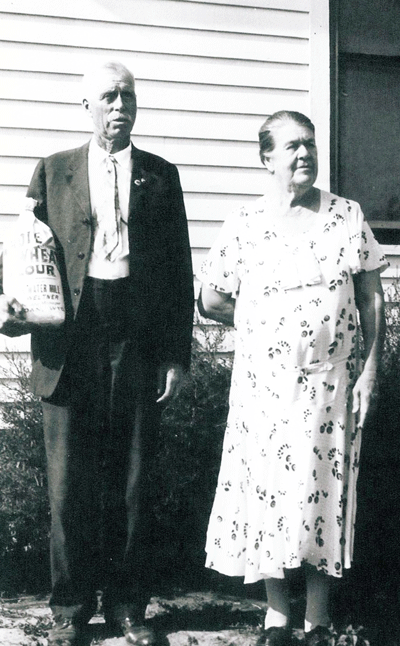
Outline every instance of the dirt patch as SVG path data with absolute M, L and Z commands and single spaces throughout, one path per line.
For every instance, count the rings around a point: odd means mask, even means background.
M 160 646 L 252 646 L 257 640 L 259 631 L 266 608 L 266 602 L 228 597 L 220 598 L 217 594 L 204 592 L 177 595 L 167 599 L 154 597 L 147 608 L 146 619 L 160 637 Z M 4 601 L 0 605 L 0 646 L 47 646 L 47 637 L 51 624 L 51 615 L 48 605 L 48 598 L 28 597 L 21 597 Z M 105 627 L 102 615 L 98 613 L 90 623 L 90 646 L 125 646 L 125 639 L 105 636 Z
M 146 618 L 149 624 L 156 632 L 158 637 L 157 646 L 255 646 L 262 626 L 267 606 L 266 601 L 210 592 L 172 593 L 164 597 L 153 597 L 147 609 Z M 21 597 L 0 601 L 0 646 L 48 646 L 47 636 L 52 623 L 50 610 L 48 606 L 48 597 Z M 400 646 L 399 632 L 390 628 L 392 622 L 384 622 L 377 625 L 376 621 L 371 621 L 368 640 L 364 639 L 364 631 L 346 624 L 342 630 L 338 632 L 335 640 L 336 646 Z M 125 638 L 107 636 L 99 600 L 99 612 L 94 616 L 89 625 L 89 635 L 86 646 L 126 646 Z M 294 632 L 298 639 L 303 640 L 303 632 L 299 626 Z M 299 617 L 303 615 L 303 605 L 297 613 Z M 295 625 L 301 626 L 302 621 Z

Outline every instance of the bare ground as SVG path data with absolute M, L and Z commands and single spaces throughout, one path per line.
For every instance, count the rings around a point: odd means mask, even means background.
M 215 592 L 184 592 L 165 595 L 161 597 L 153 597 L 147 609 L 146 618 L 158 636 L 157 646 L 255 646 L 258 638 L 267 606 L 266 601 Z M 0 646 L 48 646 L 47 636 L 52 622 L 47 596 L 20 596 L 13 599 L 0 599 Z M 351 625 L 344 624 L 345 628 L 337 633 L 336 646 L 400 646 L 399 631 L 386 630 L 385 624 L 378 626 L 371 616 L 369 641 L 364 641 L 358 626 L 353 629 Z M 126 646 L 125 639 L 107 636 L 102 615 L 99 611 L 89 624 L 90 632 L 87 646 Z M 301 641 L 304 632 L 298 627 L 294 632 Z
M 256 642 L 267 603 L 257 600 L 250 600 L 233 597 L 219 598 L 218 594 L 201 592 L 186 594 L 182 596 L 176 595 L 168 599 L 153 597 L 145 616 L 160 636 L 160 646 L 251 646 Z M 51 625 L 51 617 L 47 597 L 21 597 L 0 602 L 0 646 L 47 646 L 47 635 Z M 105 637 L 103 617 L 97 613 L 90 623 L 91 639 L 91 646 L 126 646 L 125 638 Z

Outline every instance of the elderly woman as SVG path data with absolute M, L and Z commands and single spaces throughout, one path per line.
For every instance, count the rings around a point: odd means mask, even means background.
M 229 216 L 201 271 L 202 291 L 198 308 L 204 316 L 236 327 L 236 346 L 230 398 L 230 408 L 218 484 L 207 536 L 207 566 L 227 575 L 243 576 L 246 584 L 265 578 L 268 604 L 265 627 L 258 643 L 267 646 L 282 646 L 291 643 L 290 612 L 285 572 L 294 568 L 304 567 L 307 593 L 305 623 L 306 643 L 318 646 L 330 643 L 328 600 L 330 581 L 351 566 L 356 505 L 356 485 L 360 454 L 361 431 L 374 394 L 384 331 L 383 298 L 379 274 L 387 263 L 357 203 L 314 188 L 318 165 L 313 123 L 301 113 L 281 111 L 268 118 L 259 133 L 261 159 L 267 170 L 266 195 Z M 363 369 L 358 358 L 358 311 L 364 342 Z

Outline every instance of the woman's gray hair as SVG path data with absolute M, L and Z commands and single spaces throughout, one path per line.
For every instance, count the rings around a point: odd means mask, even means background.
M 264 164 L 264 154 L 270 152 L 275 148 L 275 142 L 273 134 L 274 130 L 285 122 L 292 121 L 311 130 L 315 135 L 315 126 L 308 117 L 301 113 L 294 111 L 289 111 L 283 110 L 274 113 L 268 117 L 259 130 L 259 152 L 262 163 Z

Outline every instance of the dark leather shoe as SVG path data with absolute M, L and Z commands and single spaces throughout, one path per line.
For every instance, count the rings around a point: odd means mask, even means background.
M 62 620 L 56 621 L 53 627 L 50 631 L 47 640 L 48 642 L 48 646 L 81 646 L 84 644 L 86 635 L 84 627 L 74 625 L 70 618 L 66 618 Z
M 283 627 L 270 627 L 262 632 L 255 646 L 292 646 L 293 642 L 291 635 L 291 630 L 287 628 Z
M 127 643 L 136 646 L 153 646 L 156 642 L 155 637 L 155 633 L 150 629 L 142 625 L 138 625 L 134 624 L 132 620 L 128 617 L 123 620 L 120 626 L 123 633 L 125 637 Z
M 334 646 L 335 642 L 334 638 L 328 627 L 318 626 L 310 631 L 305 633 L 305 641 L 307 646 Z

